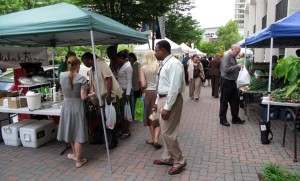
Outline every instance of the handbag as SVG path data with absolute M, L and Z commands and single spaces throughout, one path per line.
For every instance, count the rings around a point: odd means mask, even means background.
M 113 130 L 116 124 L 116 112 L 114 107 L 111 103 L 109 106 L 105 101 L 105 112 L 106 122 L 106 126 L 107 128 L 112 130 L 112 128 Z
M 243 86 L 249 85 L 250 83 L 250 75 L 248 71 L 245 66 L 243 66 L 240 71 L 237 79 L 237 88 L 239 88 Z
M 158 112 L 154 110 L 156 109 L 152 109 L 152 114 L 150 114 L 149 118 L 152 122 L 152 124 L 151 125 L 155 127 L 159 126 L 159 118 L 157 113 Z
M 128 101 L 127 101 L 124 106 L 124 119 L 130 122 L 132 122 L 132 115 L 130 106 Z
M 270 128 L 271 124 L 271 122 L 270 121 L 266 122 L 268 121 L 262 121 L 264 122 L 260 122 L 260 128 L 261 136 L 261 140 L 262 144 L 269 144 L 273 137 L 273 134 Z M 269 135 L 271 135 L 271 138 L 269 138 Z
M 144 120 L 144 97 L 142 96 L 138 98 L 137 97 L 136 101 L 134 113 L 134 119 L 140 122 L 143 122 Z

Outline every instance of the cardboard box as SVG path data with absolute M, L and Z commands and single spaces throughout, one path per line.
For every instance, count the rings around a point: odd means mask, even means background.
M 53 121 L 54 120 L 42 120 L 29 124 L 20 128 L 20 135 L 21 141 L 24 147 L 28 147 L 35 148 L 39 147 L 44 144 L 56 138 L 57 134 L 56 126 L 55 125 Z
M 12 108 L 14 109 L 18 108 L 27 107 L 27 102 L 26 98 L 14 97 L 8 97 L 8 108 Z
M 19 92 L 15 91 L 16 92 L 0 92 L 0 98 L 7 97 L 14 97 L 19 96 Z

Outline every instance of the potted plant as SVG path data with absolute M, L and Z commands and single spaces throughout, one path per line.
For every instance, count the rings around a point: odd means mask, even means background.
M 296 91 L 298 91 L 300 87 L 300 58 L 291 56 L 284 58 L 279 60 L 279 61 L 274 70 L 274 75 L 278 78 L 284 78 L 284 81 L 288 83 L 288 87 L 286 91 L 285 96 L 288 97 L 293 93 Z

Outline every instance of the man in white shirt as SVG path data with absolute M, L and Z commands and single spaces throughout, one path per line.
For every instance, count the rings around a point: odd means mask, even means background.
M 154 160 L 153 163 L 157 165 L 169 165 L 173 167 L 167 172 L 171 175 L 179 174 L 183 169 L 186 165 L 186 160 L 181 151 L 177 138 L 177 134 L 180 122 L 183 101 L 182 94 L 185 88 L 185 81 L 184 70 L 183 66 L 171 53 L 171 47 L 168 41 L 162 40 L 157 43 L 155 49 L 155 53 L 158 60 L 163 60 L 163 64 L 159 70 L 158 77 L 157 93 L 158 93 L 155 106 L 154 107 L 158 112 L 162 116 L 159 116 L 159 122 L 161 127 L 161 131 L 163 140 L 164 149 L 161 160 Z

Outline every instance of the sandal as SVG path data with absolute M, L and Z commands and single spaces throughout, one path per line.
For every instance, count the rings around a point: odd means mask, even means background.
M 74 154 L 67 154 L 68 159 L 70 159 L 76 161 L 77 160 Z
M 79 168 L 85 164 L 87 163 L 87 159 L 82 159 L 82 161 L 80 162 L 76 162 L 76 167 Z
M 126 133 L 128 134 L 123 134 L 121 137 L 121 139 L 125 139 L 129 137 L 130 135 L 131 137 L 131 133 Z
M 158 143 L 155 143 L 154 141 L 153 146 L 157 149 L 163 148 L 162 147 L 162 145 Z
M 146 144 L 153 145 L 155 143 L 153 141 L 147 140 L 146 139 Z

